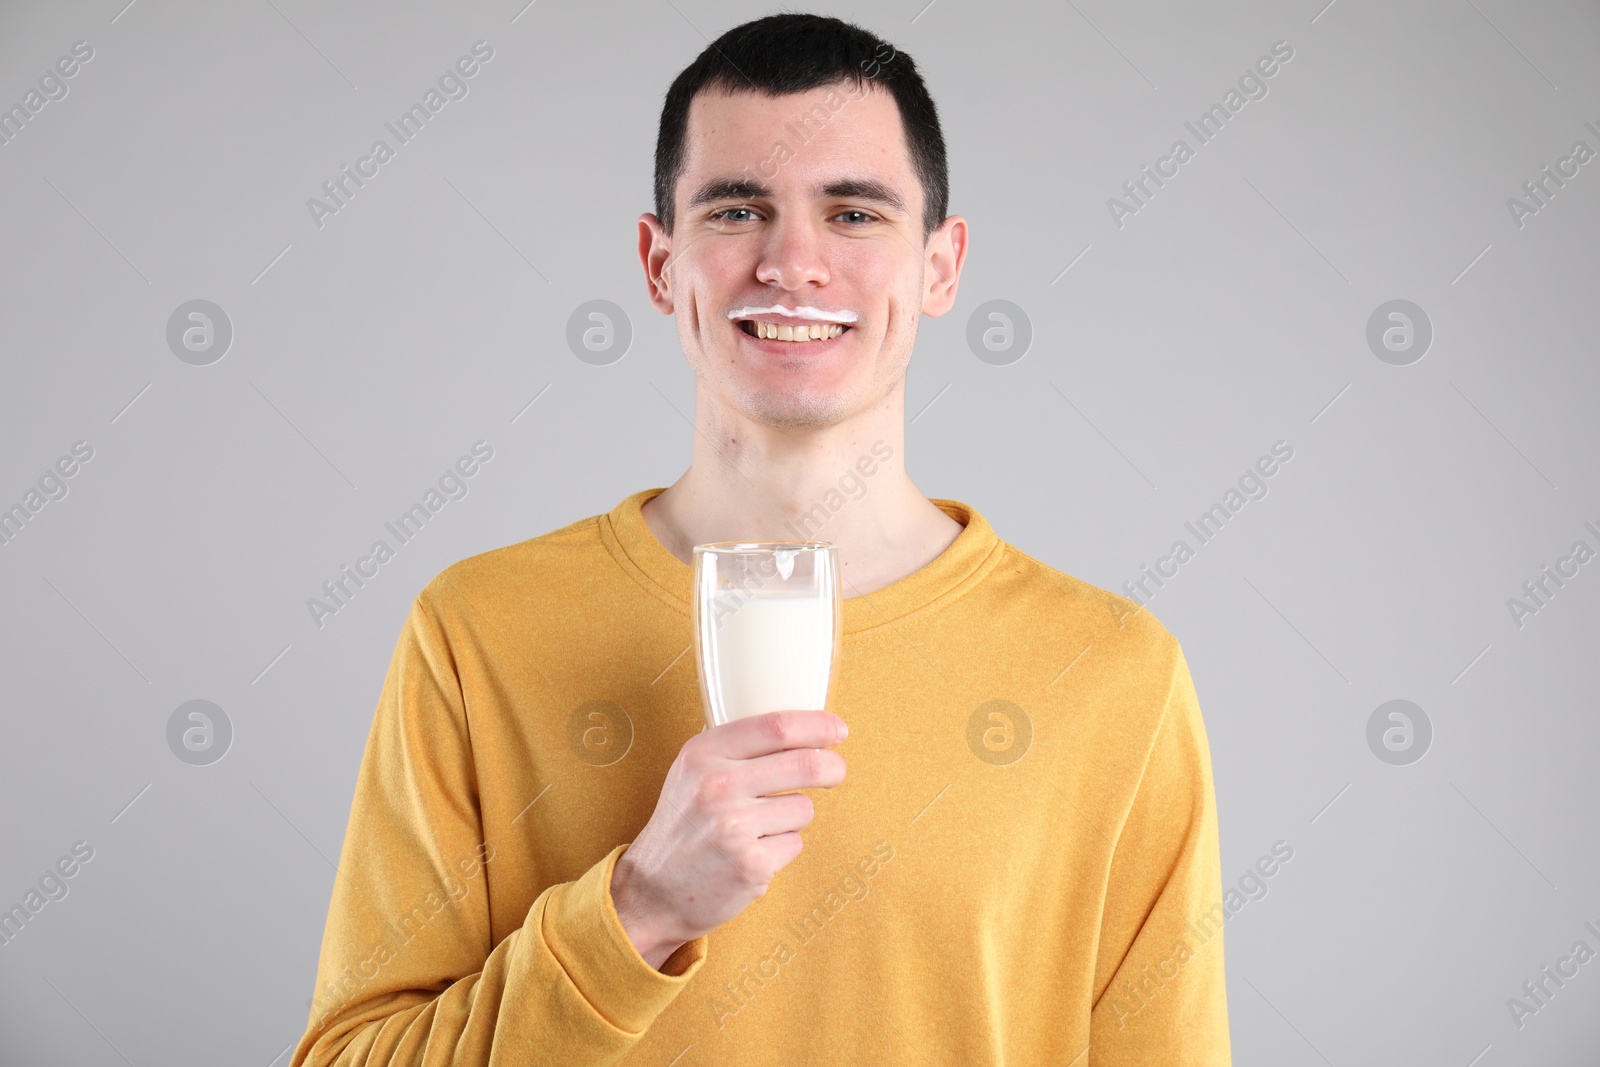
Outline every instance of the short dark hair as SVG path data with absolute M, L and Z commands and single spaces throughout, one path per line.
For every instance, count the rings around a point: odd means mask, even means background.
M 799 93 L 847 80 L 863 92 L 872 84 L 882 85 L 895 99 L 913 168 L 924 191 L 924 238 L 944 220 L 947 211 L 949 183 L 945 146 L 935 105 L 911 57 L 859 26 L 833 17 L 785 12 L 737 25 L 709 45 L 671 84 L 662 109 L 655 158 L 654 192 L 656 213 L 670 234 L 674 223 L 676 186 L 684 166 L 686 134 L 691 101 L 700 91 L 757 92 L 772 96 Z

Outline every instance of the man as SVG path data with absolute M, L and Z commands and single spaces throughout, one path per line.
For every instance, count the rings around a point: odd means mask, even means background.
M 656 211 L 639 219 L 639 250 L 652 304 L 672 316 L 697 379 L 694 462 L 672 487 L 635 492 L 609 512 L 447 567 L 417 597 L 391 664 L 363 760 L 319 963 L 317 1000 L 292 1064 L 1228 1064 L 1218 837 L 1208 746 L 1190 674 L 1176 639 L 1131 602 L 1049 568 L 1004 542 L 972 506 L 920 494 L 903 463 L 904 382 L 919 318 L 950 310 L 967 250 L 967 222 L 946 214 L 947 174 L 936 112 L 910 57 L 853 25 L 808 15 L 775 15 L 729 30 L 676 79 L 665 100 L 657 149 Z M 842 666 L 832 711 L 784 711 L 705 729 L 690 641 L 691 547 L 704 541 L 826 539 L 838 545 L 844 584 Z

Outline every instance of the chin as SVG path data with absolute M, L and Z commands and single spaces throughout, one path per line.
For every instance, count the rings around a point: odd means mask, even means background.
M 776 428 L 795 430 L 821 429 L 838 424 L 850 413 L 847 398 L 836 394 L 818 394 L 786 395 L 766 393 L 754 393 L 746 396 L 740 406 L 746 417 L 755 422 Z

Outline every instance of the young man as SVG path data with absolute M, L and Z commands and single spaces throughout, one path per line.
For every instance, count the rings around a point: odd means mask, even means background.
M 602 515 L 447 567 L 417 597 L 388 672 L 362 765 L 324 938 L 311 1020 L 291 1064 L 1228 1064 L 1218 834 L 1207 737 L 1179 643 L 1133 603 L 1049 568 L 1004 542 L 971 505 L 921 495 L 903 463 L 904 384 L 919 318 L 951 310 L 968 245 L 967 222 L 946 213 L 947 169 L 936 113 L 911 58 L 851 24 L 807 15 L 776 15 L 729 30 L 676 79 L 665 100 L 657 149 L 656 211 L 639 220 L 639 251 L 652 303 L 674 319 L 697 380 L 694 462 L 672 487 L 639 491 Z M 690 645 L 691 546 L 709 541 L 813 538 L 838 545 L 844 581 L 842 671 L 832 710 L 779 712 L 705 729 Z

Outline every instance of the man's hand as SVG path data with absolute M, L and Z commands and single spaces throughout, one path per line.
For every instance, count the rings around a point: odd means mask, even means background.
M 827 711 L 780 711 L 733 721 L 701 732 L 686 742 L 669 770 L 653 816 L 615 865 L 610 890 L 620 921 L 641 956 L 657 969 L 678 947 L 732 919 L 766 891 L 773 876 L 801 852 L 800 830 L 814 817 L 814 802 L 804 793 L 772 796 L 789 790 L 835 786 L 845 778 L 845 761 L 827 748 L 842 741 L 847 731 L 843 721 Z

